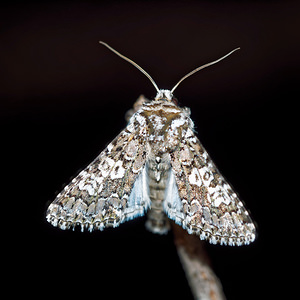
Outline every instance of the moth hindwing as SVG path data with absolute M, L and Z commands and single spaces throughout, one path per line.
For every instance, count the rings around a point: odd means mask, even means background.
M 194 133 L 194 126 L 189 114 L 189 109 L 177 106 L 168 93 L 162 90 L 153 101 L 149 101 L 144 98 L 140 98 L 137 106 L 129 120 L 127 127 L 116 137 L 98 157 L 72 180 L 50 205 L 47 211 L 47 220 L 53 225 L 63 229 L 73 228 L 77 225 L 90 231 L 97 229 L 102 230 L 107 227 L 115 227 L 127 220 L 144 215 L 148 209 L 147 228 L 156 233 L 165 233 L 169 228 L 167 216 L 185 229 L 191 234 L 196 234 L 202 239 L 214 244 L 233 245 L 239 245 L 248 244 L 255 240 L 255 227 L 247 211 L 235 192 L 222 176 Z

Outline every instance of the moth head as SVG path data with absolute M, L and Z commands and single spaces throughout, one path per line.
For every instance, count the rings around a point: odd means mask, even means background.
M 139 69 L 151 82 L 155 88 L 157 92 L 157 94 L 155 98 L 155 100 L 165 100 L 174 102 L 177 106 L 177 100 L 173 97 L 173 93 L 176 88 L 178 87 L 181 82 L 190 76 L 197 72 L 222 60 L 237 50 L 241 48 L 237 48 L 220 58 L 214 61 L 201 66 L 195 69 L 184 76 L 183 76 L 171 90 L 159 89 L 157 85 L 150 75 L 142 68 L 136 63 L 130 59 L 120 53 L 111 47 L 107 44 L 101 41 L 99 43 L 105 46 L 113 52 Z
M 162 100 L 164 99 L 168 101 L 172 101 L 173 97 L 173 95 L 170 90 L 160 89 L 157 93 L 156 98 L 155 96 L 155 100 Z
M 157 93 L 157 94 L 154 100 L 157 101 L 161 100 L 170 102 L 178 106 L 178 100 L 174 97 L 172 92 L 170 90 L 160 89 Z

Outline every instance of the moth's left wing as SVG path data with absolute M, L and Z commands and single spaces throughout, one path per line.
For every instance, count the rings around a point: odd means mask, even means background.
M 188 129 L 178 148 L 174 152 L 170 154 L 171 167 L 168 184 L 166 189 L 164 206 L 165 210 L 169 217 L 184 228 L 190 233 L 194 233 L 214 244 L 218 243 L 228 245 L 239 245 L 248 244 L 255 239 L 255 227 L 245 207 L 231 187 L 222 176 L 197 138 L 192 131 Z
M 97 228 L 101 230 L 106 227 L 116 227 L 121 223 L 132 218 L 143 215 L 145 211 L 150 205 L 149 191 L 147 183 L 146 164 L 147 152 L 145 140 L 138 138 L 137 133 L 133 130 L 133 126 L 129 124 L 107 147 L 98 157 L 72 180 L 56 198 L 50 205 L 47 211 L 47 219 L 52 225 L 57 226 L 62 229 L 66 229 L 80 225 L 82 232 L 85 228 L 91 231 Z

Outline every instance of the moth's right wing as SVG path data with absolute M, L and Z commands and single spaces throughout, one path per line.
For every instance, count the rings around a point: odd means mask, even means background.
M 201 239 L 205 239 L 214 244 L 218 243 L 226 245 L 241 245 L 248 244 L 255 240 L 255 226 L 246 209 L 232 188 L 220 173 L 208 154 L 192 131 L 188 129 L 177 150 L 170 154 L 171 169 L 165 195 L 164 208 L 169 217 L 189 232 L 199 235 Z
M 147 182 L 146 165 L 146 159 L 148 154 L 145 140 L 140 138 L 132 124 L 129 124 L 107 147 L 98 157 L 72 180 L 48 207 L 46 219 L 53 225 L 63 229 L 73 228 L 80 224 L 82 232 L 85 228 L 90 231 L 97 229 L 101 230 L 106 227 L 115 227 L 127 220 L 143 215 L 145 211 L 150 205 L 149 190 Z

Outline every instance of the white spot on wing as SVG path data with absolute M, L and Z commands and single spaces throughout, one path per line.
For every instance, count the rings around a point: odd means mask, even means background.
M 93 196 L 95 192 L 94 187 L 93 189 L 92 185 L 89 184 L 85 186 L 85 190 L 87 190 L 90 196 Z
M 171 128 L 172 130 L 176 130 L 177 128 L 182 126 L 184 123 L 185 125 L 186 119 L 182 118 L 177 118 L 179 119 L 174 119 L 171 124 Z
M 120 160 L 118 161 L 117 161 L 113 168 L 113 169 L 110 175 L 111 179 L 116 179 L 124 177 L 125 171 L 125 170 L 123 166 L 123 162 Z
M 189 180 L 190 184 L 194 184 L 200 187 L 202 183 L 201 178 L 200 178 L 198 170 L 195 168 L 193 168 L 190 175 L 189 176 Z

